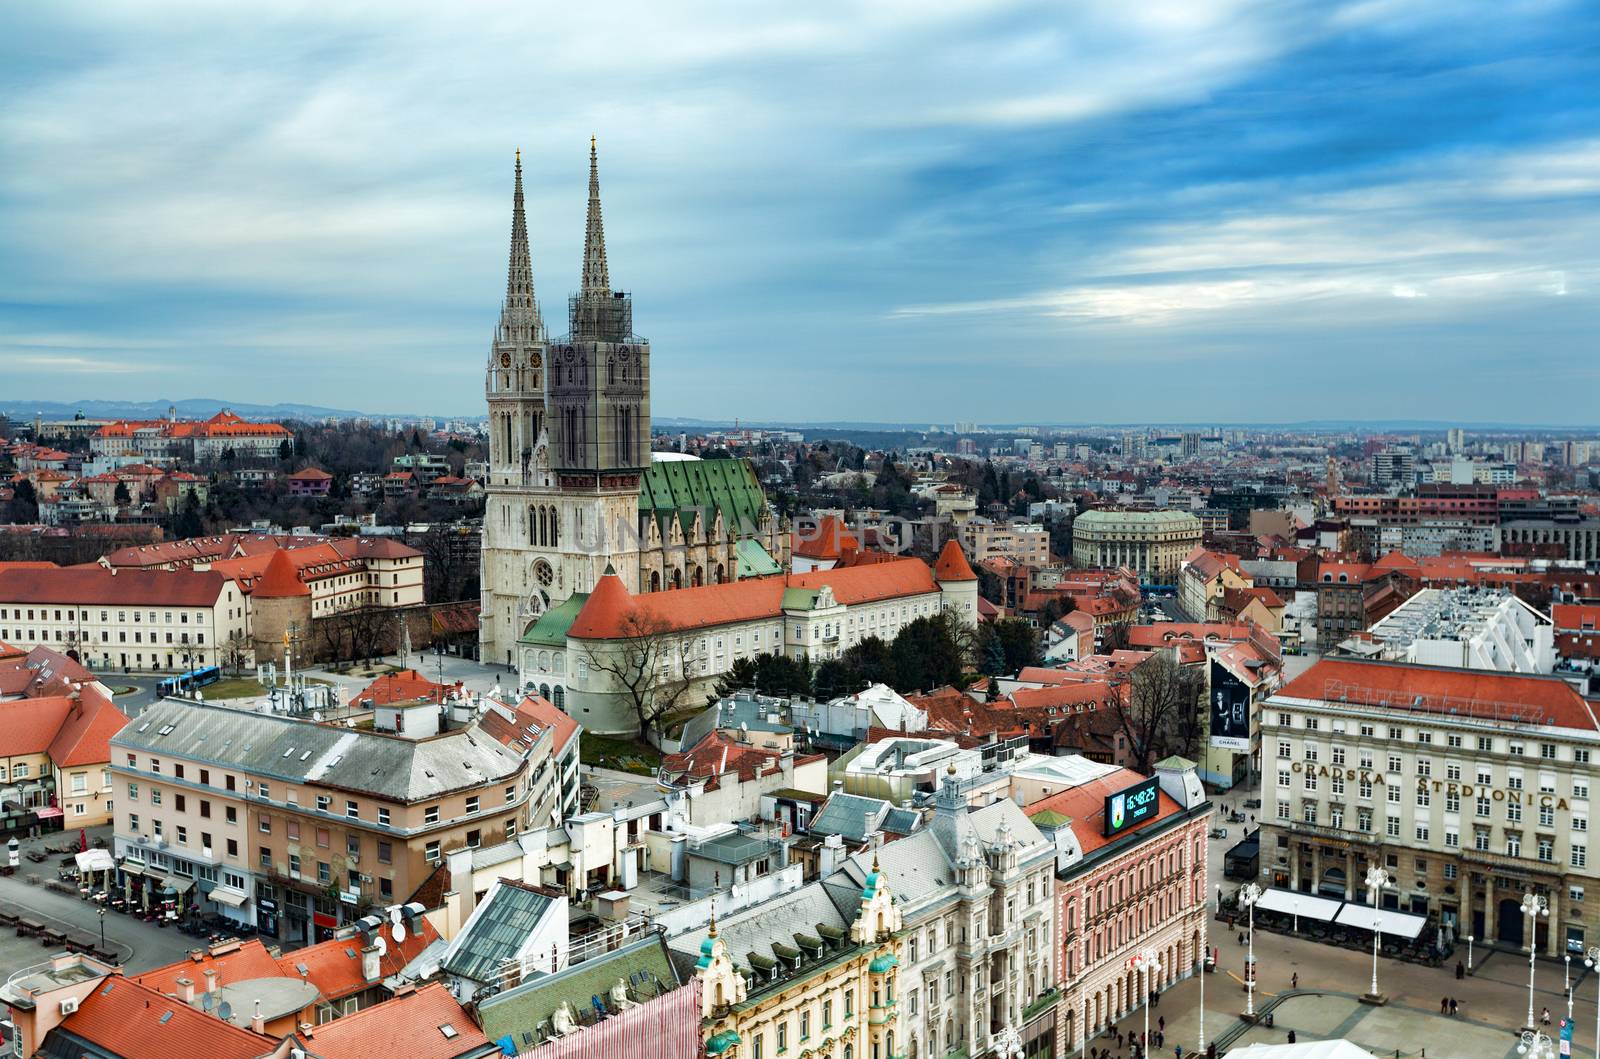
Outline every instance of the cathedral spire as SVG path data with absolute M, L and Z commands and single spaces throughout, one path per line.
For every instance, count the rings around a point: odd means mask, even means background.
M 582 290 L 585 295 L 599 294 L 610 295 L 610 287 L 605 247 L 599 185 L 596 141 L 592 135 L 591 146 L 589 188 L 582 281 Z
M 538 338 L 542 329 L 534 287 L 525 212 L 520 153 L 520 148 L 516 151 L 512 227 L 506 296 L 501 315 L 501 336 L 503 340 L 529 341 Z

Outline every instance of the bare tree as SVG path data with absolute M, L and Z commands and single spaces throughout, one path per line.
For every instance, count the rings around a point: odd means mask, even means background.
M 1130 623 L 1124 622 L 1116 622 L 1104 626 L 1100 633 L 1101 649 L 1104 653 L 1110 653 L 1114 651 L 1128 648 L 1130 639 Z
M 248 641 L 242 632 L 235 630 L 223 645 L 221 652 L 221 661 L 224 667 L 236 675 L 241 672 L 248 647 Z
M 665 620 L 634 608 L 622 620 L 622 635 L 602 649 L 590 648 L 586 655 L 591 669 L 609 676 L 627 700 L 637 720 L 639 737 L 644 738 L 657 727 L 662 719 L 684 705 L 695 682 L 687 648 Z
M 1149 775 L 1156 760 L 1174 753 L 1191 755 L 1196 752 L 1205 727 L 1200 711 L 1204 700 L 1204 678 L 1198 668 L 1181 666 L 1167 653 L 1157 653 L 1134 669 L 1124 693 L 1115 701 L 1117 718 L 1137 770 Z

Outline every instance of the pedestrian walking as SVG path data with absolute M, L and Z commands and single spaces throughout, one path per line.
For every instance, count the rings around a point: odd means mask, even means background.
M 1294 972 L 1291 976 L 1291 989 L 1298 989 L 1298 973 Z
M 1243 932 L 1240 932 L 1238 936 L 1238 944 L 1242 947 L 1245 943 L 1245 937 Z
M 1452 1016 L 1456 1016 L 1458 1012 L 1458 1002 L 1456 998 L 1452 997 L 1449 1003 L 1449 1014 Z
M 1182 1059 L 1183 1049 L 1181 1043 L 1179 1043 L 1174 1045 L 1174 1059 Z
M 1165 1021 L 1164 1016 L 1158 1017 L 1158 1029 L 1164 1031 L 1165 1025 Z
M 1443 997 L 1441 1000 L 1441 1015 L 1448 1014 L 1448 997 Z
M 1287 1039 L 1287 1043 L 1292 1044 L 1297 1043 L 1297 1036 L 1295 1030 L 1292 1029 L 1288 1031 Z
M 1455 976 L 1457 980 L 1462 980 L 1464 977 L 1464 966 L 1459 960 L 1455 969 Z
M 1551 1016 L 1548 1008 L 1546 1007 L 1542 1009 L 1541 1018 L 1542 1025 L 1547 1028 L 1551 1025 Z

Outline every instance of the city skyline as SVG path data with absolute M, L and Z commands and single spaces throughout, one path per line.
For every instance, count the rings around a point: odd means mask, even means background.
M 614 63 L 596 63 L 582 18 L 508 10 L 471 29 L 417 10 L 378 25 L 371 12 L 226 12 L 72 7 L 8 12 L 6 56 L 15 105 L 0 120 L 0 222 L 9 232 L 0 350 L 17 398 L 174 397 L 174 377 L 205 371 L 208 391 L 343 407 L 481 415 L 481 359 L 499 306 L 514 148 L 523 149 L 535 284 L 550 322 L 578 281 L 587 136 L 600 136 L 614 284 L 634 292 L 640 331 L 652 338 L 661 418 L 901 422 L 1273 422 L 1410 419 L 1426 397 L 1445 421 L 1583 424 L 1600 410 L 1593 357 L 1596 160 L 1592 16 L 1573 4 L 1482 5 L 1467 19 L 1452 5 L 1229 5 L 1140 9 L 962 5 L 910 20 L 897 8 L 766 17 L 696 7 L 673 22 L 650 8 L 618 23 Z

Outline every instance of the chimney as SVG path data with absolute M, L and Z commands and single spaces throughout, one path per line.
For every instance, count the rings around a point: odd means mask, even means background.
M 175 980 L 178 988 L 178 997 L 183 1003 L 193 1005 L 195 994 L 194 981 L 187 977 L 180 977 Z
M 381 976 L 379 966 L 379 952 L 376 945 L 368 945 L 361 950 L 362 968 L 363 978 L 368 984 L 377 982 Z
M 265 1023 L 261 1007 L 261 1002 L 258 998 L 255 1002 L 255 1007 L 254 1014 L 251 1020 L 251 1030 L 257 1034 L 264 1034 L 265 1028 Z
M 205 985 L 205 993 L 216 993 L 218 972 L 213 969 L 207 969 L 204 971 Z

